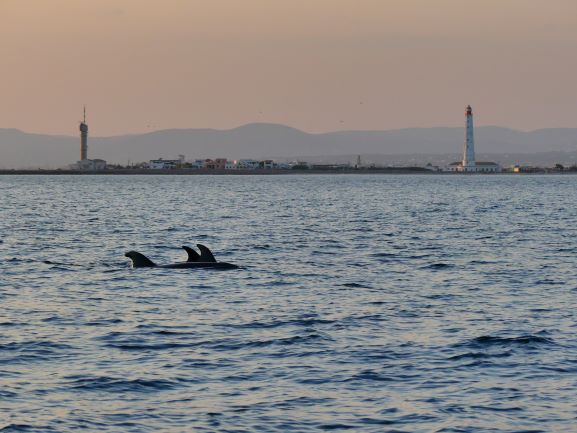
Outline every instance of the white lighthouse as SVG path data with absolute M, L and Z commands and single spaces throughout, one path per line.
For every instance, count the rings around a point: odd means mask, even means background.
M 469 104 L 466 109 L 466 127 L 465 136 L 464 151 L 462 163 L 462 167 L 463 171 L 476 171 L 475 153 L 474 146 L 474 132 L 473 119 L 472 108 Z
M 475 158 L 474 139 L 473 115 L 471 106 L 469 104 L 466 109 L 465 142 L 464 144 L 463 157 L 461 161 L 450 163 L 444 170 L 449 172 L 484 173 L 495 173 L 501 171 L 501 167 L 498 163 L 492 162 L 477 162 Z

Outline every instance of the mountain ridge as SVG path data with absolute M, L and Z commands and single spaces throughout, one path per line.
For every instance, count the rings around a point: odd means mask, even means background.
M 233 159 L 246 158 L 303 157 L 319 155 L 332 156 L 355 154 L 405 155 L 426 155 L 457 154 L 461 152 L 464 135 L 464 127 L 405 128 L 379 131 L 348 130 L 314 133 L 309 133 L 287 125 L 271 123 L 251 123 L 228 129 L 194 128 L 165 129 L 138 134 L 129 134 L 105 137 L 89 136 L 89 158 L 105 159 L 110 163 L 142 162 L 157 158 L 172 159 L 183 153 L 189 159 L 222 157 Z M 67 167 L 79 158 L 79 137 L 30 133 L 13 128 L 0 128 L 0 168 L 52 168 Z M 548 152 L 577 152 L 577 128 L 543 128 L 532 131 L 522 131 L 500 126 L 482 126 L 476 128 L 476 152 L 488 154 L 529 154 Z

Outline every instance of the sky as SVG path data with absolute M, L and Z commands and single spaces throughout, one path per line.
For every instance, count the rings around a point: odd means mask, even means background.
M 226 129 L 253 122 L 281 123 L 310 132 L 341 130 L 380 130 L 412 127 L 463 126 L 465 105 L 472 104 L 477 125 L 495 125 L 524 130 L 553 127 L 577 127 L 577 0 L 99 0 L 0 0 L 0 128 L 16 128 L 29 132 L 76 135 L 84 103 L 87 107 L 91 135 L 105 136 L 174 128 L 209 128 Z

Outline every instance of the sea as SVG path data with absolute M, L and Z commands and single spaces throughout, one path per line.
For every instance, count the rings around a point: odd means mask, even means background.
M 506 433 L 577 432 L 577 176 L 563 175 L 324 175 L 234 176 L 16 176 L 0 176 L 0 432 L 231 432 L 272 432 Z M 137 250 L 160 265 L 182 261 L 187 257 L 181 246 L 208 245 L 218 260 L 240 265 L 238 270 L 132 268 L 124 252 Z

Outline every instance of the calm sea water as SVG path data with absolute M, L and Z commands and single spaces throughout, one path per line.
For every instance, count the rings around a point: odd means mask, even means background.
M 0 176 L 0 432 L 9 432 L 481 432 L 577 432 L 577 176 L 299 176 Z M 134 248 L 159 263 L 182 261 L 186 256 L 180 245 L 209 245 L 218 259 L 242 265 L 240 271 L 131 269 L 123 253 Z

